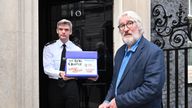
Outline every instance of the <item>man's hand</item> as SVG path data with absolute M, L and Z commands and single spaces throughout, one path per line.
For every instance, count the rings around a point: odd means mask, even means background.
M 74 79 L 76 78 L 70 77 L 66 77 L 65 75 L 65 71 L 60 71 L 59 75 L 63 80 L 67 81 L 68 80 Z
M 109 104 L 109 108 L 117 108 L 116 102 L 114 97 Z
M 98 108 L 110 108 L 109 105 L 109 103 L 103 102 L 104 103 L 100 104 Z
M 96 80 L 100 77 L 98 76 L 90 78 L 87 79 L 94 81 L 98 81 Z

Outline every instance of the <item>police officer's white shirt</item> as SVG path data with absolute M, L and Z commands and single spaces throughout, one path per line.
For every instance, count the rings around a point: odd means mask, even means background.
M 45 74 L 47 74 L 49 78 L 56 79 L 61 78 L 59 77 L 60 69 L 59 71 L 60 67 L 61 57 L 61 53 L 63 49 L 63 44 L 60 39 L 59 40 L 55 40 L 57 41 L 53 43 L 45 46 L 43 50 L 43 65 Z M 82 51 L 82 49 L 70 41 L 68 41 L 65 43 L 66 47 L 66 51 Z

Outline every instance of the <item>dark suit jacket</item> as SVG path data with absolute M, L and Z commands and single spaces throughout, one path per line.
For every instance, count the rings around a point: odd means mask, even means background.
M 165 76 L 164 58 L 162 50 L 154 44 L 150 42 L 147 40 L 142 36 L 139 44 L 136 50 L 132 55 L 125 69 L 125 71 L 118 86 L 117 94 L 116 98 L 115 95 L 115 90 L 116 82 L 118 74 L 125 52 L 125 48 L 128 45 L 124 45 L 119 48 L 115 56 L 114 65 L 114 73 L 112 82 L 109 90 L 105 100 L 109 101 L 115 97 L 116 102 L 118 108 L 161 108 L 162 94 L 162 89 L 164 84 Z

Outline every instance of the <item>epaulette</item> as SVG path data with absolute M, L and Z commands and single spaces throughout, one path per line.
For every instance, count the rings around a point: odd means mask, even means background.
M 47 46 L 56 42 L 56 40 L 54 40 L 49 42 L 44 46 Z

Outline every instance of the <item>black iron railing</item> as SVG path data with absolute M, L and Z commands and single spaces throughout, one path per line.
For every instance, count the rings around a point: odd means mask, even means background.
M 166 65 L 166 76 L 167 78 L 165 87 L 166 95 L 166 100 L 162 100 L 164 101 L 164 107 L 167 108 L 179 108 L 179 106 L 184 106 L 184 108 L 188 108 L 188 57 L 189 48 L 189 42 L 192 42 L 192 38 L 191 34 L 192 30 L 192 25 L 191 25 L 187 16 L 187 13 L 183 10 L 183 6 L 180 4 L 176 13 L 166 12 L 166 10 L 163 5 L 159 4 L 156 4 L 152 9 L 152 13 L 151 18 L 152 16 L 152 41 L 157 45 L 164 50 Z M 181 66 L 182 64 L 182 69 L 180 68 Z M 182 75 L 184 79 L 181 78 Z M 183 105 L 179 104 L 182 103 Z M 183 102 L 180 101 L 182 100 Z

